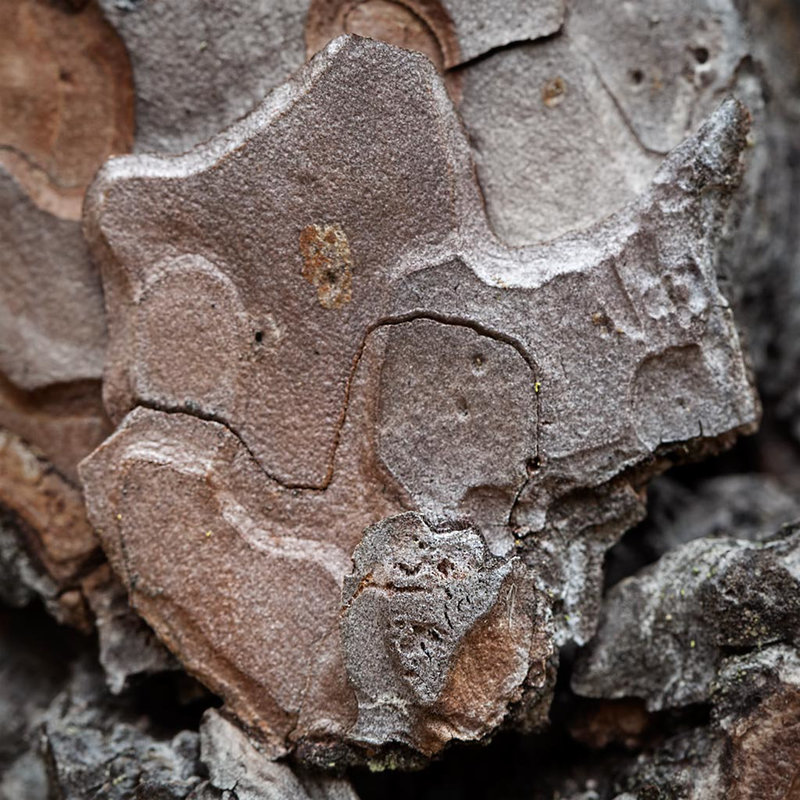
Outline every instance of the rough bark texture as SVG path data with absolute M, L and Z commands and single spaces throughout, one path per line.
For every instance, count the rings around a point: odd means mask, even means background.
M 79 587 L 83 572 L 101 557 L 83 507 L 76 465 L 111 432 L 99 393 L 107 334 L 99 273 L 90 260 L 80 221 L 84 193 L 98 168 L 110 154 L 130 151 L 133 137 L 133 87 L 125 48 L 95 4 L 63 5 L 36 0 L 12 0 L 0 10 L 3 50 L 0 59 L 0 378 L 0 502 L 4 510 L 4 539 L 25 574 L 9 580 L 29 586 L 34 583 L 58 617 L 85 628 L 91 625 Z
M 0 18 L 0 602 L 16 609 L 39 601 L 72 635 L 31 609 L 0 613 L 0 798 L 355 799 L 345 768 L 362 796 L 522 796 L 538 798 L 793 798 L 800 790 L 800 555 L 800 415 L 797 215 L 800 208 L 800 13 L 789 0 L 605 3 L 582 1 L 350 0 L 166 3 L 143 0 L 8 0 Z M 765 428 L 724 460 L 657 478 L 669 466 L 719 453 L 759 424 L 758 386 L 765 406 Z M 372 778 L 353 768 L 429 767 L 421 773 Z
M 698 454 L 733 432 L 752 429 L 758 414 L 728 309 L 714 280 L 715 247 L 724 210 L 737 181 L 746 112 L 731 100 L 666 160 L 643 198 L 595 228 L 519 252 L 505 249 L 491 236 L 482 214 L 465 140 L 436 73 L 421 57 L 365 39 L 336 40 L 287 86 L 225 135 L 178 159 L 134 158 L 113 161 L 100 173 L 87 200 L 86 234 L 102 270 L 110 323 L 109 359 L 104 384 L 106 407 L 120 428 L 81 468 L 91 518 L 136 607 L 190 670 L 224 697 L 230 711 L 269 740 L 276 755 L 296 746 L 345 742 L 378 747 L 400 743 L 430 755 L 452 738 L 480 739 L 505 717 L 510 703 L 546 687 L 548 612 L 510 570 L 560 598 L 575 594 L 549 638 L 584 640 L 593 631 L 598 566 L 570 575 L 557 548 L 550 558 L 553 576 L 539 565 L 538 542 L 575 538 L 596 560 L 641 511 L 636 492 L 679 442 L 685 455 Z M 465 554 L 448 556 L 470 612 L 437 620 L 410 608 L 402 615 L 364 610 L 373 589 L 353 603 L 345 586 L 345 622 L 338 623 L 349 560 L 367 526 L 385 518 L 390 542 L 359 580 L 377 581 L 378 566 L 415 573 L 415 591 L 438 592 L 434 574 L 420 573 L 392 516 L 410 507 L 451 527 L 477 526 L 474 538 L 507 563 L 480 574 Z M 392 642 L 374 669 L 387 675 L 372 681 L 357 666 L 364 655 L 359 626 Z M 481 635 L 497 640 L 493 615 L 528 633 L 509 635 L 507 649 L 481 655 Z M 239 624 L 258 632 L 249 645 L 233 634 Z M 329 180 L 345 164 L 347 180 Z M 462 643 L 469 664 L 453 656 Z

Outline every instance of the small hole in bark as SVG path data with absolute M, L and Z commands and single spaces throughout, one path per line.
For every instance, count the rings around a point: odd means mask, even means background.
M 698 47 L 693 50 L 694 57 L 698 64 L 703 64 L 707 62 L 709 58 L 709 52 L 707 48 L 703 47 Z
M 643 71 L 639 69 L 634 69 L 630 74 L 631 81 L 636 85 L 640 85 L 644 80 L 644 75 Z
M 538 455 L 532 458 L 528 459 L 526 463 L 526 468 L 529 474 L 536 471 L 541 467 L 541 462 Z
M 448 577 L 450 572 L 451 564 L 448 559 L 443 559 L 438 563 L 437 567 L 438 571 L 446 577 Z
M 260 344 L 263 340 L 263 331 L 256 331 L 255 334 L 254 339 L 255 337 L 255 342 Z

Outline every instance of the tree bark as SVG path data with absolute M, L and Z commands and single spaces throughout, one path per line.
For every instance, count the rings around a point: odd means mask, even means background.
M 390 794 L 599 798 L 789 798 L 800 787 L 800 578 L 795 521 L 800 515 L 800 138 L 800 11 L 792 0 L 615 3 L 446 0 L 258 0 L 254 3 L 11 0 L 4 9 L 0 77 L 0 600 L 0 705 L 0 797 L 365 798 Z

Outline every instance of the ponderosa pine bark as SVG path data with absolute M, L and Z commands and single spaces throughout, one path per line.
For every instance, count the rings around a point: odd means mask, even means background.
M 593 748 L 592 759 L 571 746 L 520 784 L 526 797 L 791 798 L 800 782 L 800 592 L 794 527 L 779 528 L 800 516 L 800 273 L 797 214 L 800 203 L 800 20 L 790 0 L 614 3 L 445 0 L 258 0 L 252 3 L 10 0 L 4 5 L 0 81 L 0 599 L 12 608 L 40 600 L 59 623 L 97 637 L 97 650 L 37 619 L 51 641 L 32 642 L 18 628 L 33 612 L 4 611 L 0 797 L 354 798 L 345 770 L 367 796 L 375 789 L 356 768 L 400 769 L 459 758 L 459 742 L 487 743 L 503 729 L 540 753 L 567 739 Z M 728 459 L 743 475 L 712 480 L 714 464 L 672 481 L 656 477 L 670 467 L 719 453 L 758 428 L 764 402 L 765 430 Z M 646 490 L 654 477 L 653 506 L 644 526 Z M 413 792 L 427 792 L 423 769 Z

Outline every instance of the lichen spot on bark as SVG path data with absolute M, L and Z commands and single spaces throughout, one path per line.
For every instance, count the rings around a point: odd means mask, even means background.
M 352 258 L 347 238 L 341 226 L 335 223 L 324 225 L 310 224 L 301 231 L 299 244 L 303 261 L 302 274 L 306 281 L 316 287 L 318 301 L 323 308 L 330 309 L 338 308 L 352 300 Z

